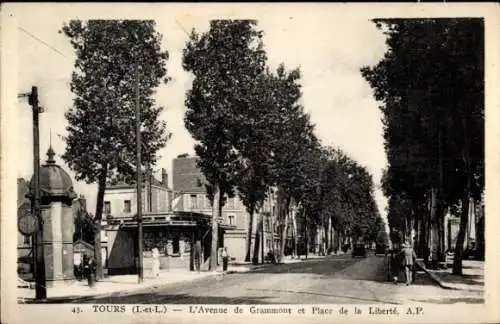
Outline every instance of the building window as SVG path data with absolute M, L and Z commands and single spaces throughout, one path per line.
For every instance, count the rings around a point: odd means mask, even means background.
M 125 200 L 124 203 L 124 212 L 129 213 L 131 212 L 131 201 L 129 200 Z
M 229 225 L 234 225 L 235 223 L 234 224 L 235 216 L 233 215 L 229 215 L 228 218 Z
M 190 195 L 191 205 L 191 209 L 196 209 L 197 207 L 197 195 L 196 195 L 192 194 L 194 195 Z
M 30 245 L 31 243 L 31 239 L 30 241 L 31 236 L 29 235 L 23 235 L 24 243 L 26 245 Z
M 104 204 L 104 214 L 111 214 L 111 205 L 109 201 L 105 201 Z
M 197 200 L 198 198 L 198 204 L 199 208 L 203 208 L 204 202 L 204 195 L 198 195 Z

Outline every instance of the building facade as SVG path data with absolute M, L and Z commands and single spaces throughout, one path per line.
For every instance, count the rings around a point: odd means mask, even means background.
M 135 183 L 127 183 L 123 181 L 117 181 L 112 183 L 108 183 L 106 187 L 104 198 L 103 215 L 110 217 L 124 218 L 131 217 L 137 213 L 137 187 Z M 165 169 L 161 169 L 161 180 L 157 180 L 151 171 L 147 175 L 142 188 L 142 213 L 149 212 L 155 213 L 158 212 L 167 212 L 171 210 L 172 192 L 168 186 L 168 176 Z
M 206 180 L 197 164 L 198 158 L 191 156 L 182 156 L 173 160 L 173 165 L 172 169 L 173 177 L 173 182 L 174 200 L 172 204 L 173 211 L 184 212 L 192 212 L 208 216 L 212 216 L 212 204 L 208 198 L 205 186 Z M 241 200 L 236 193 L 235 197 L 228 197 L 225 204 L 222 209 L 221 222 L 228 225 L 228 229 L 224 232 L 222 244 L 227 247 L 231 258 L 238 260 L 244 260 L 246 252 L 246 240 L 249 223 L 249 214 Z M 275 207 L 271 200 L 267 200 L 264 204 L 261 210 L 264 227 L 263 245 L 265 255 L 272 247 L 271 233 L 273 232 L 273 225 L 271 221 L 271 212 Z M 257 211 L 254 216 L 252 242 L 252 254 L 256 231 L 259 227 L 259 216 Z M 261 261 L 262 251 L 259 252 L 259 259 Z
M 208 267 L 207 259 L 210 254 L 211 242 L 211 219 L 195 210 L 184 212 L 180 210 L 172 210 L 173 195 L 168 185 L 168 179 L 166 171 L 162 169 L 161 180 L 157 180 L 152 174 L 146 177 L 142 187 L 143 266 L 145 270 L 145 276 L 152 266 L 151 251 L 155 246 L 160 252 L 160 269 L 166 270 L 175 268 L 188 270 L 195 270 L 194 250 L 198 248 L 200 259 L 200 269 Z M 131 274 L 137 272 L 138 248 L 137 199 L 137 184 L 120 181 L 109 185 L 105 190 L 104 203 L 103 228 L 107 238 L 106 273 L 111 274 Z M 218 235 L 222 243 L 223 232 L 228 225 L 222 223 Z

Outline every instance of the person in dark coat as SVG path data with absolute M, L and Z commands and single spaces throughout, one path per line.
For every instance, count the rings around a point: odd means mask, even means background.
M 399 256 L 399 254 L 395 248 L 392 248 L 390 252 L 390 273 L 391 279 L 395 285 L 396 283 L 397 285 L 400 270 L 401 268 L 401 264 Z
M 227 272 L 228 266 L 228 262 L 229 256 L 227 251 L 227 247 L 224 247 L 222 251 L 223 269 L 223 273 L 226 274 Z

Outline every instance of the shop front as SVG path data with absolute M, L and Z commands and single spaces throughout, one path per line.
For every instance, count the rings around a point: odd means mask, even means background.
M 143 218 L 143 259 L 144 275 L 148 277 L 152 266 L 152 249 L 156 247 L 160 253 L 160 269 L 165 270 L 177 269 L 196 270 L 196 264 L 195 255 L 199 255 L 200 259 L 199 264 L 202 270 L 207 262 L 210 254 L 211 244 L 211 218 L 205 215 L 185 212 L 145 214 Z M 109 275 L 128 274 L 137 274 L 137 222 L 134 218 L 126 219 L 120 219 L 108 220 L 108 224 L 104 226 L 108 239 L 108 248 L 107 271 Z M 231 227 L 226 224 L 219 224 L 219 247 L 224 246 L 223 238 L 225 230 Z M 196 252 L 198 246 L 198 254 Z

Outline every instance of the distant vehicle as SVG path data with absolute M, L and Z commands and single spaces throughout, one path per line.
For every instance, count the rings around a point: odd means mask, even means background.
M 364 243 L 357 243 L 353 245 L 352 256 L 354 258 L 358 256 L 361 257 L 366 257 L 366 248 Z
M 384 256 L 387 252 L 386 245 L 384 244 L 377 244 L 375 250 L 375 255 L 380 254 L 384 254 Z

